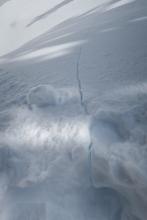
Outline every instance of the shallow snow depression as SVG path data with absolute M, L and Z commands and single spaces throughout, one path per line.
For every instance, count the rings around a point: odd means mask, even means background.
M 1 113 L 0 142 L 0 201 L 1 205 L 0 214 L 2 220 L 24 220 L 28 219 L 35 220 L 57 219 L 72 220 L 78 219 L 83 220 L 87 219 L 116 220 L 138 220 L 136 219 L 144 220 L 147 215 L 146 198 L 147 185 L 146 172 L 146 158 L 147 154 L 146 145 L 146 135 L 147 127 L 145 122 L 147 118 L 146 107 L 144 103 L 126 112 L 110 112 L 98 111 L 96 116 L 92 116 L 86 115 L 81 104 L 78 91 L 74 88 L 55 88 L 50 85 L 41 85 L 31 89 L 27 96 L 23 106 L 16 108 Z

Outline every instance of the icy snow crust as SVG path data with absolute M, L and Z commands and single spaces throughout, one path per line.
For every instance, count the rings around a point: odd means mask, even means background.
M 0 58 L 0 220 L 147 220 L 147 215 L 147 85 L 147 61 L 147 46 L 146 42 L 147 36 L 147 0 L 141 0 L 85 0 L 38 0 L 36 5 L 36 0 L 14 0 L 12 1 L 0 1 L 0 22 L 1 26 L 0 45 L 0 53 L 2 54 L 13 51 Z

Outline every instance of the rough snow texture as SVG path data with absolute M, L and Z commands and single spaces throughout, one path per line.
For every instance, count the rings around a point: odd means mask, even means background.
M 146 133 L 147 129 L 145 121 L 147 120 L 144 105 L 125 113 L 118 114 L 111 112 L 98 112 L 96 116 L 92 117 L 86 115 L 82 108 L 80 101 L 72 102 L 73 96 L 64 96 L 72 91 L 68 88 L 57 89 L 49 85 L 41 85 L 31 89 L 27 97 L 28 102 L 26 106 L 19 108 L 15 108 L 10 112 L 0 114 L 4 116 L 9 115 L 9 122 L 0 133 L 0 157 L 1 183 L 0 199 L 1 205 L 6 200 L 8 205 L 1 210 L 1 216 L 6 216 L 2 219 L 25 219 L 30 218 L 31 220 L 38 219 L 54 219 L 54 216 L 60 217 L 52 210 L 55 204 L 51 200 L 57 200 L 70 190 L 69 198 L 71 203 L 71 208 L 75 210 L 78 214 L 74 211 L 70 219 L 74 219 L 79 216 L 78 207 L 73 204 L 73 200 L 79 201 L 84 208 L 80 217 L 82 219 L 89 219 L 91 215 L 96 217 L 100 215 L 102 219 L 110 219 L 114 220 L 118 218 L 125 220 L 128 218 L 135 219 L 139 218 L 143 219 L 146 214 L 146 208 L 142 205 L 146 203 L 146 198 L 145 194 L 147 189 L 146 170 Z M 69 216 L 68 209 L 66 198 L 61 201 L 67 208 L 63 211 L 58 203 L 56 205 L 63 219 L 65 215 Z M 89 146 L 92 140 L 91 155 L 89 155 Z M 94 199 L 97 205 L 94 210 L 92 199 Z M 104 202 L 105 206 L 101 207 L 103 203 L 103 196 L 108 199 Z M 49 190 L 49 194 L 44 193 L 45 190 Z M 106 213 L 111 211 L 111 217 Z M 20 191 L 23 195 L 18 195 Z M 56 100 L 65 100 L 62 102 Z M 14 199 L 15 203 L 11 204 Z M 29 108 L 33 105 L 33 109 Z
M 146 136 L 147 128 L 146 123 L 147 117 L 145 107 L 143 104 L 142 106 L 120 114 L 111 112 L 100 112 L 94 119 L 91 125 L 91 133 L 93 142 L 92 155 L 92 169 L 93 183 L 95 187 L 111 187 L 119 192 L 123 197 L 124 201 L 124 212 L 126 213 L 122 219 L 127 219 L 127 217 L 133 219 L 144 219 L 146 215 L 147 217 L 146 200 L 147 180 L 146 175 L 147 164 L 146 163 L 147 152 L 146 143 Z
M 147 165 L 146 161 L 147 155 L 147 73 L 147 46 L 146 42 L 147 36 L 147 0 L 104 0 L 82 0 L 70 1 L 50 0 L 50 5 L 48 0 L 29 0 L 15 0 L 11 1 L 0 1 L 0 22 L 1 26 L 0 45 L 0 53 L 5 55 L 0 58 L 0 220 L 119 220 L 147 220 Z

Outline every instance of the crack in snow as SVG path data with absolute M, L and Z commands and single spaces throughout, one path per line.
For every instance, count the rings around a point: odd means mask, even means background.
M 82 50 L 82 48 L 80 48 L 77 61 L 76 68 L 76 75 L 78 86 L 78 87 L 80 98 L 81 105 L 86 115 L 89 115 L 86 104 L 85 105 L 84 98 L 84 94 L 83 93 L 81 80 L 80 75 L 80 67 L 79 69 L 80 65 L 80 62 Z
M 80 61 L 82 52 L 82 48 L 80 48 L 79 50 L 76 66 L 76 76 L 78 88 L 80 97 L 80 102 L 82 107 L 84 111 L 87 116 L 91 116 L 90 115 L 88 111 L 87 107 L 84 101 L 84 96 L 82 88 L 82 84 L 80 76 Z M 92 163 L 92 157 L 91 152 L 92 154 L 92 144 L 93 146 L 91 135 L 90 133 L 90 143 L 88 147 L 89 155 L 89 167 L 90 175 L 90 179 L 92 186 L 94 186 L 93 182 L 92 171 L 91 173 L 92 169 L 91 165 Z

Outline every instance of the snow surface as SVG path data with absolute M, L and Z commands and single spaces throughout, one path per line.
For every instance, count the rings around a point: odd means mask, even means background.
M 13 0 L 5 1 L 0 0 L 0 25 L 1 29 L 0 42 L 0 172 L 0 220 L 114 220 L 147 220 L 147 215 L 147 110 L 147 18 L 147 0 L 37 0 Z

